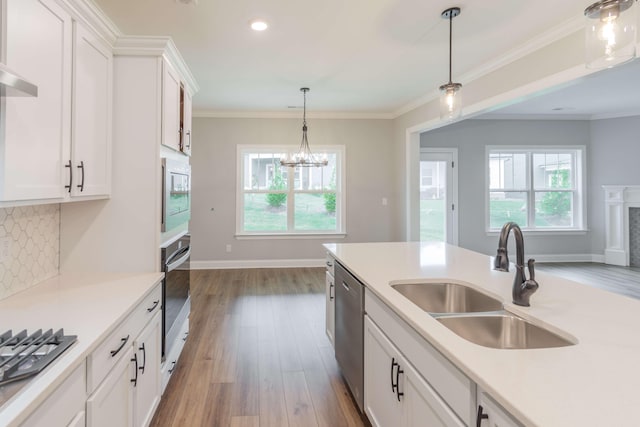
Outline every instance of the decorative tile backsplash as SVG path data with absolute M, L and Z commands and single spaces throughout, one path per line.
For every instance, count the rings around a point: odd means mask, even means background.
M 0 208 L 0 300 L 30 287 L 57 274 L 59 269 L 60 211 L 60 204 L 53 204 L 8 208 Z

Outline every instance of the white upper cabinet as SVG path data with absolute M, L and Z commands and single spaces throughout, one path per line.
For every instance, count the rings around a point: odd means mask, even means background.
M 182 144 L 181 151 L 189 156 L 191 155 L 192 143 L 192 97 L 187 89 L 183 87 L 183 109 L 182 132 Z
M 73 177 L 71 197 L 108 195 L 110 191 L 111 161 L 112 105 L 112 89 L 113 55 L 108 45 L 77 21 L 74 26 L 73 111 L 73 124 L 71 158 Z
M 162 102 L 162 144 L 177 151 L 180 151 L 181 133 L 180 123 L 181 121 L 181 107 L 180 103 L 181 95 L 181 87 L 180 76 L 167 61 L 163 61 L 163 79 Z
M 38 86 L 38 97 L 0 97 L 0 112 L 5 127 L 0 132 L 0 206 L 8 206 L 25 202 L 42 203 L 55 203 L 69 201 L 76 197 L 95 198 L 108 196 L 110 192 L 112 88 L 112 53 L 109 45 L 90 31 L 55 0 L 2 0 L 7 10 L 2 17 L 2 36 L 5 48 L 3 55 L 6 65 Z
M 4 131 L 0 136 L 0 201 L 18 201 L 49 198 L 52 202 L 59 201 L 64 197 L 69 168 L 65 168 L 70 148 L 72 36 L 72 17 L 53 0 L 6 0 L 6 13 L 3 17 L 4 38 L 6 49 L 4 53 L 6 65 L 38 86 L 38 97 L 0 97 Z

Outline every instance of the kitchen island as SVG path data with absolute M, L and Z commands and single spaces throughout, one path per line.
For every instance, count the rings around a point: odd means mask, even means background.
M 513 267 L 509 273 L 494 271 L 491 257 L 450 245 L 411 242 L 407 243 L 374 243 L 325 245 L 331 254 L 365 285 L 366 289 L 385 305 L 472 381 L 521 423 L 528 426 L 576 426 L 633 425 L 637 423 L 637 411 L 640 406 L 640 370 L 637 365 L 640 358 L 640 301 L 610 293 L 571 281 L 540 273 L 535 276 L 541 288 L 531 297 L 531 307 L 522 307 L 512 304 Z M 506 310 L 571 339 L 576 345 L 553 348 L 521 350 L 488 348 L 474 344 L 457 335 L 391 287 L 392 282 L 413 282 L 421 279 L 448 279 L 465 282 L 483 292 L 501 299 Z

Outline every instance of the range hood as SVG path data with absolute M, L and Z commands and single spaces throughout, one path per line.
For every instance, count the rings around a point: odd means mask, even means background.
M 5 65 L 0 62 L 0 95 L 7 96 L 28 96 L 37 97 L 38 93 L 38 87 L 30 82 L 24 79 Z

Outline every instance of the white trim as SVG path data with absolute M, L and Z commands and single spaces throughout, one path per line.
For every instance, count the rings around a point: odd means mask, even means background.
M 193 270 L 216 269 L 226 269 L 271 268 L 290 268 L 313 267 L 320 267 L 324 268 L 326 260 L 324 258 L 320 259 L 309 259 L 255 260 L 235 260 L 221 261 L 217 260 L 199 261 L 190 261 L 190 269 Z
M 236 234 L 234 237 L 238 240 L 285 240 L 290 239 L 294 240 L 299 239 L 342 239 L 346 238 L 346 233 L 296 233 L 283 233 L 277 234 L 257 233 L 253 234 L 249 233 L 244 233 L 242 234 Z
M 118 37 L 123 36 L 120 30 L 100 7 L 96 5 L 93 1 L 79 0 L 64 0 L 68 9 L 70 9 L 76 20 L 81 20 L 95 31 L 104 41 L 108 43 L 110 47 L 114 45 Z
M 280 119 L 300 119 L 301 115 L 301 109 L 296 108 L 285 111 L 247 111 L 231 110 L 227 111 L 223 110 L 210 110 L 202 109 L 194 110 L 193 117 L 202 118 L 257 118 Z M 388 113 L 370 112 L 342 112 L 338 111 L 334 112 L 329 111 L 325 112 L 319 112 L 307 112 L 307 118 L 314 119 L 342 119 L 391 120 L 396 117 L 392 114 Z
M 554 263 L 567 262 L 585 262 L 604 263 L 604 255 L 598 254 L 546 254 L 544 255 L 526 255 L 529 257 L 535 259 L 536 262 Z

